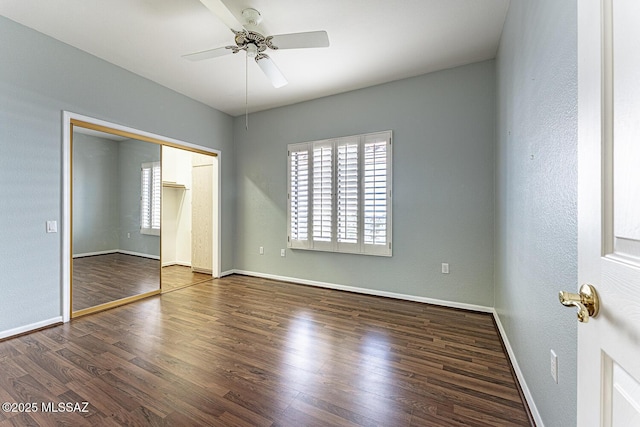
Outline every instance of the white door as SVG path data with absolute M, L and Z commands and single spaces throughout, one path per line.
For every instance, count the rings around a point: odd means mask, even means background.
M 213 274 L 214 242 L 213 232 L 214 224 L 213 193 L 213 157 L 200 154 L 194 153 L 192 157 L 193 161 L 192 170 L 192 236 L 191 240 L 192 244 L 192 270 L 199 273 Z
M 640 426 L 640 0 L 578 0 L 578 70 L 579 128 L 578 263 L 578 283 L 592 283 L 600 296 L 600 310 L 598 315 L 578 325 L 578 426 Z

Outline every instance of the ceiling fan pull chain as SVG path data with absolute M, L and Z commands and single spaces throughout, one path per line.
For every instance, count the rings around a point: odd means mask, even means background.
M 248 130 L 248 53 L 246 53 L 245 56 L 245 129 Z

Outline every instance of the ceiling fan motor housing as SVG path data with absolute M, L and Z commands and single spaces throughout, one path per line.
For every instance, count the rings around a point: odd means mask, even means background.
M 234 30 L 236 46 L 227 46 L 227 48 L 233 50 L 233 53 L 237 53 L 241 50 L 248 51 L 248 45 L 255 45 L 257 53 L 263 53 L 267 48 L 274 49 L 279 49 L 271 43 L 272 36 L 266 37 L 258 32 L 246 30 L 238 31 Z

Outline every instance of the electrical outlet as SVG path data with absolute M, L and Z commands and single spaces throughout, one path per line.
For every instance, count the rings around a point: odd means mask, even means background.
M 447 263 L 442 263 L 441 266 L 441 270 L 442 274 L 449 274 L 449 264 Z
M 264 247 L 260 246 L 259 249 L 259 254 L 262 255 L 264 254 Z
M 285 249 L 281 249 L 281 257 L 285 257 L 286 255 Z
M 553 350 L 550 350 L 550 363 L 551 375 L 557 385 L 558 382 L 558 360 L 557 356 Z

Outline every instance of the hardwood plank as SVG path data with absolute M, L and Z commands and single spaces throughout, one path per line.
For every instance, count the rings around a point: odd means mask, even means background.
M 26 413 L 22 413 L 15 416 L 0 422 L 0 427 L 17 427 L 32 426 L 36 426 L 41 425 L 34 420 L 31 416 L 33 414 Z

